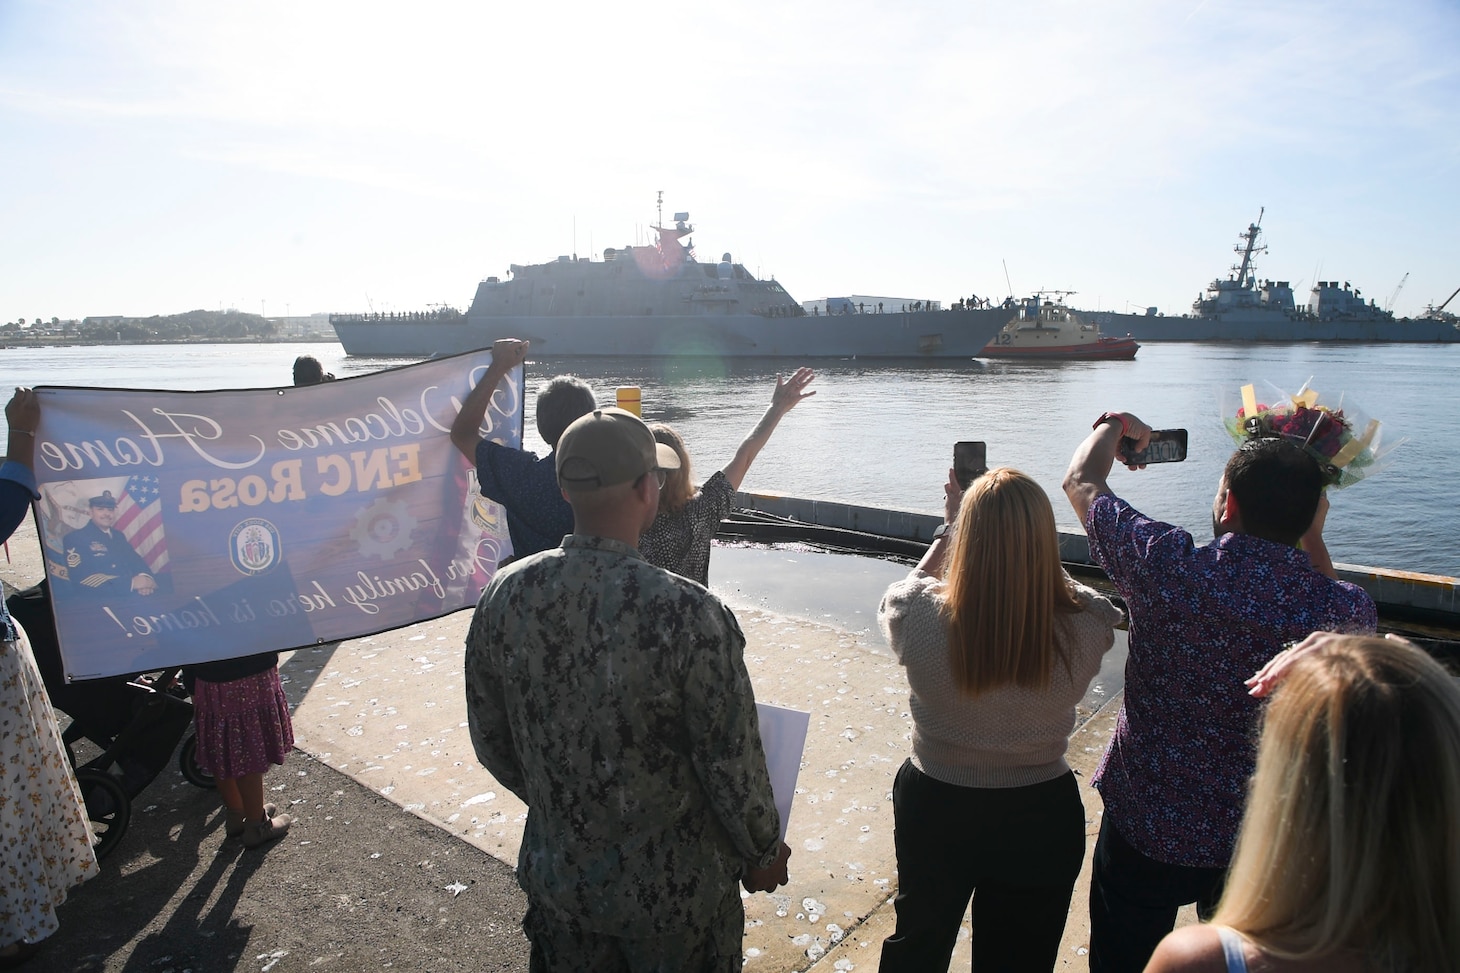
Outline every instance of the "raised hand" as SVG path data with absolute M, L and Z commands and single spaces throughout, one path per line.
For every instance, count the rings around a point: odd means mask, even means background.
M 32 388 L 17 387 L 5 408 L 7 424 L 10 429 L 20 432 L 33 434 L 39 422 L 40 412 L 39 399 Z
M 814 395 L 815 391 L 805 391 L 806 387 L 815 379 L 815 373 L 809 367 L 799 367 L 788 379 L 777 375 L 777 384 L 773 397 L 772 408 L 783 414 L 788 411 L 804 399 Z
M 492 364 L 509 368 L 524 364 L 531 341 L 513 338 L 502 338 L 494 341 L 492 348 Z

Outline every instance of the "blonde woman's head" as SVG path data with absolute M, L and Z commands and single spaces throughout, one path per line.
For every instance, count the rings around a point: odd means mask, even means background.
M 1275 956 L 1316 959 L 1340 950 L 1357 950 L 1377 970 L 1442 970 L 1460 956 L 1460 689 L 1441 665 L 1409 643 L 1376 637 L 1335 636 L 1296 660 L 1268 705 L 1246 813 L 1224 898 L 1214 921 L 1239 929 Z
M 1054 638 L 1053 614 L 1079 608 L 1061 564 L 1053 511 L 1046 492 L 1032 479 L 1018 470 L 1001 466 L 974 480 L 963 496 L 955 524 L 953 544 L 945 574 L 944 610 L 950 629 L 950 660 L 956 683 L 970 696 L 1010 683 L 1031 689 L 1047 686 L 1061 650 Z
M 671 471 L 660 493 L 660 510 L 672 512 L 682 509 L 694 495 L 696 486 L 693 480 L 689 455 L 682 439 L 672 427 L 665 423 L 653 423 L 649 426 L 657 442 L 670 446 L 678 455 L 680 462 L 679 469 Z

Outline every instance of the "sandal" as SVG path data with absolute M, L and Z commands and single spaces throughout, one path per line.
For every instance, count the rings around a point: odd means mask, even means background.
M 234 810 L 225 806 L 225 839 L 237 839 L 243 835 L 246 823 L 246 812 Z M 266 817 L 272 818 L 276 815 L 278 810 L 277 805 L 271 802 L 264 805 L 264 813 Z

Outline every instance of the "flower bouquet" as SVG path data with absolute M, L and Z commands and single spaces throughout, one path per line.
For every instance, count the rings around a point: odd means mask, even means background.
M 1352 403 L 1345 404 L 1341 394 L 1336 404 L 1326 403 L 1306 382 L 1297 394 L 1289 395 L 1270 385 L 1265 404 L 1259 400 L 1254 384 L 1244 385 L 1240 391 L 1240 404 L 1223 402 L 1222 412 L 1227 431 L 1239 443 L 1254 439 L 1276 437 L 1285 439 L 1301 447 L 1321 465 L 1329 485 L 1342 488 L 1372 475 L 1387 465 L 1387 456 L 1404 441 L 1383 446 L 1381 422 L 1368 417 Z

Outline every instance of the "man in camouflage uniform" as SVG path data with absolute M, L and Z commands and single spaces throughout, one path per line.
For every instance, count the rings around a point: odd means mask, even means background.
M 560 547 L 525 558 L 500 571 L 481 597 L 468 635 L 465 662 L 469 729 L 478 757 L 501 783 L 525 801 L 529 809 L 517 874 L 530 903 L 523 927 L 532 943 L 531 970 L 739 971 L 744 911 L 735 880 L 751 891 L 770 891 L 785 881 L 789 849 L 783 844 L 759 732 L 753 692 L 743 660 L 744 638 L 732 613 L 702 586 L 647 564 L 634 546 L 657 512 L 662 471 L 678 467 L 678 457 L 629 412 L 605 407 L 570 424 L 557 445 L 556 473 L 574 512 L 574 531 Z

